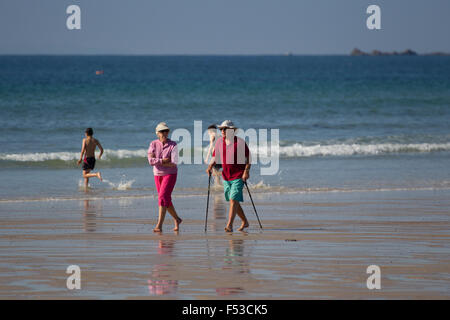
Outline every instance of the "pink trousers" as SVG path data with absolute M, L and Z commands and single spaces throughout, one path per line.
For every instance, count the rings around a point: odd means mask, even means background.
M 159 206 L 169 207 L 172 206 L 171 195 L 174 188 L 176 181 L 177 175 L 176 173 L 174 174 L 170 174 L 162 176 L 154 176 L 156 188 L 158 193 L 158 202 Z

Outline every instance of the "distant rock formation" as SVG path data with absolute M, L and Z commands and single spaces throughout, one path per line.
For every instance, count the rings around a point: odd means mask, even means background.
M 357 48 L 353 49 L 350 55 L 353 56 L 367 56 L 368 54 L 364 52 Z
M 410 49 L 408 49 L 404 51 L 399 54 L 402 55 L 414 56 L 419 55 L 416 52 Z
M 378 50 L 374 50 L 370 53 L 367 53 L 357 48 L 354 48 L 350 54 L 352 56 L 394 56 L 392 55 L 399 56 L 414 56 L 418 55 L 416 52 L 410 49 L 400 52 L 395 51 L 391 52 L 383 52 Z M 441 53 L 440 53 L 436 53 L 432 55 L 446 55 Z

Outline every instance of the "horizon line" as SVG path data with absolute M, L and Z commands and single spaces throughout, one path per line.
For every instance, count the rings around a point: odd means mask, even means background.
M 49 56 L 53 55 L 64 56 L 302 56 L 325 55 L 348 55 L 351 53 L 313 53 L 309 54 L 279 53 L 218 53 L 0 53 L 0 56 L 14 56 L 25 55 L 29 56 L 33 55 L 38 56 Z
M 351 52 L 347 53 L 296 53 L 288 52 L 286 53 L 218 53 L 141 53 L 73 53 L 0 53 L 0 56 L 287 56 L 285 57 L 294 56 L 352 56 Z M 444 51 L 419 52 L 415 51 L 418 56 L 426 55 L 430 55 L 438 53 L 450 54 L 448 52 Z M 370 56 L 371 51 L 367 52 Z M 385 51 L 389 53 L 392 51 Z

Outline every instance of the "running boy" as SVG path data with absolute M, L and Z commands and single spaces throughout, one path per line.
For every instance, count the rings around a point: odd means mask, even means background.
M 85 180 L 85 188 L 88 188 L 89 178 L 96 177 L 102 181 L 102 177 L 100 172 L 96 173 L 89 173 L 94 169 L 96 160 L 95 157 L 95 152 L 97 145 L 100 150 L 99 158 L 100 160 L 103 153 L 103 149 L 99 141 L 93 137 L 93 129 L 88 127 L 85 131 L 86 138 L 83 139 L 81 152 L 80 157 L 77 163 L 79 165 L 83 160 L 83 177 Z M 82 158 L 84 154 L 84 159 Z

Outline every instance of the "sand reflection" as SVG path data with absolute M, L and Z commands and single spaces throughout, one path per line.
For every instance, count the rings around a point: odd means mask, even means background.
M 244 255 L 244 240 L 238 239 L 229 240 L 229 245 L 225 252 L 223 270 L 229 270 L 235 273 L 242 275 L 249 274 L 250 271 L 247 259 Z M 220 296 L 235 295 L 244 293 L 245 291 L 242 287 L 238 286 L 231 287 L 222 287 L 216 288 L 216 293 Z
M 223 232 L 223 228 L 225 227 L 226 221 L 226 212 L 227 208 L 225 205 L 225 201 L 222 193 L 217 195 L 214 195 L 213 202 L 213 215 L 212 224 L 213 230 L 219 232 Z
M 159 264 L 155 265 L 151 272 L 151 276 L 148 282 L 149 295 L 164 295 L 173 294 L 177 292 L 178 286 L 178 280 L 170 279 L 170 272 L 172 269 L 172 265 L 168 264 Z M 163 262 L 165 257 L 173 258 L 173 250 L 175 241 L 171 240 L 159 240 L 157 251 L 157 254 L 161 256 L 161 259 Z
M 90 200 L 84 200 L 83 217 L 83 228 L 85 232 L 95 232 L 97 229 L 97 216 L 102 216 L 102 212 L 103 208 L 102 203 L 99 201 L 95 202 Z

